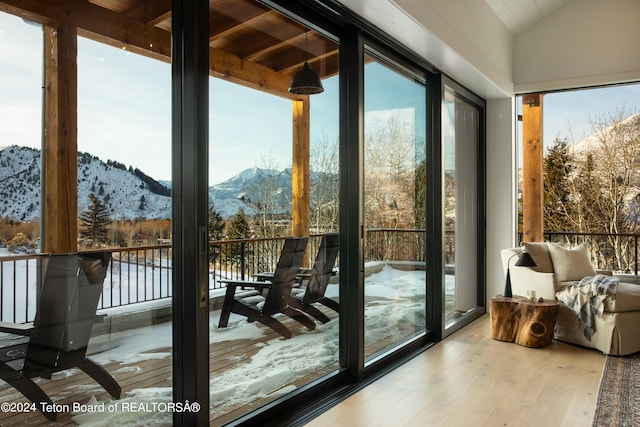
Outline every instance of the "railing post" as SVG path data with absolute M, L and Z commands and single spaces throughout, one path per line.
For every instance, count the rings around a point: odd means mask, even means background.
M 634 268 L 636 276 L 638 275 L 638 236 L 636 233 L 633 237 L 633 241 L 635 248 L 635 257 Z
M 241 249 L 240 258 L 241 262 L 240 266 L 241 272 L 241 280 L 245 280 L 245 244 L 243 241 L 241 244 Z

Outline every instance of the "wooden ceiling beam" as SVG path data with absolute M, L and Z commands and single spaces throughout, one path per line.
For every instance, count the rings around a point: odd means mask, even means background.
M 49 25 L 54 26 L 63 21 L 78 27 L 78 34 L 116 47 L 129 49 L 134 52 L 170 63 L 171 47 L 171 36 L 168 32 L 150 25 L 145 24 L 137 20 L 95 5 L 85 0 L 1 0 L 0 9 L 19 16 Z
M 54 26 L 57 22 L 61 22 L 64 18 L 59 7 L 60 6 L 50 4 L 37 0 L 4 0 L 0 2 L 0 11 L 2 11 L 31 21 L 38 22 L 45 25 Z
M 275 13 L 275 11 L 261 8 L 253 7 L 249 8 L 245 7 L 239 7 L 234 10 L 226 10 L 222 11 L 212 10 L 209 25 L 210 41 L 227 36 L 245 28 L 250 27 L 262 19 Z
M 294 99 L 298 100 L 303 99 L 307 95 L 295 95 L 288 92 L 288 88 L 290 84 L 291 80 L 290 76 L 275 72 L 274 70 L 259 64 L 243 60 L 236 56 L 219 49 L 210 48 L 209 61 L 211 75 L 217 77 L 248 87 L 289 99 Z
M 299 41 L 304 39 L 305 32 L 300 33 L 300 30 L 288 28 L 284 28 L 284 29 L 273 35 L 270 34 L 263 37 L 255 37 L 254 43 L 240 43 L 240 50 L 235 51 L 240 57 L 246 60 L 256 60 L 272 53 L 282 48 L 295 45 Z
M 145 24 L 156 25 L 166 20 L 170 19 L 172 10 L 172 4 L 171 0 L 143 0 L 128 10 L 125 14 L 130 17 L 140 21 Z
M 1 0 L 0 9 L 28 19 L 49 24 L 65 21 L 78 27 L 78 34 L 103 43 L 120 48 L 124 48 L 143 55 L 167 62 L 171 62 L 171 34 L 164 30 L 142 22 L 131 17 L 107 10 L 84 0 Z M 219 49 L 210 48 L 210 74 L 249 87 L 289 99 L 304 99 L 299 95 L 295 95 L 288 92 L 291 76 L 277 72 L 266 66 L 245 60 Z

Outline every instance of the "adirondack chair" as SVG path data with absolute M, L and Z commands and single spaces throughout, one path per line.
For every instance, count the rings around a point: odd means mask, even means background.
M 302 282 L 306 282 L 306 286 L 299 288 L 295 288 L 289 296 L 288 302 L 289 306 L 305 312 L 323 323 L 329 322 L 330 318 L 316 307 L 312 304 L 319 303 L 339 313 L 339 303 L 336 301 L 325 296 L 326 289 L 330 279 L 336 273 L 333 269 L 339 250 L 339 236 L 336 232 L 323 235 L 316 257 L 313 267 L 308 270 L 301 270 L 298 275 L 298 279 Z
M 232 312 L 246 317 L 249 322 L 256 321 L 272 329 L 287 339 L 292 336 L 291 331 L 283 324 L 272 316 L 279 313 L 286 314 L 311 330 L 315 329 L 315 323 L 301 312 L 291 308 L 287 303 L 291 290 L 295 283 L 299 268 L 307 246 L 308 236 L 299 238 L 287 238 L 282 250 L 273 276 L 264 281 L 252 280 L 220 280 L 226 284 L 226 291 L 218 327 L 222 328 L 228 326 L 229 317 Z M 236 296 L 236 292 L 239 287 L 251 288 L 261 291 L 248 296 L 240 295 Z
M 86 357 L 87 347 L 96 318 L 97 305 L 102 292 L 103 283 L 111 256 L 110 252 L 95 253 L 50 255 L 39 297 L 35 319 L 32 325 L 16 325 L 0 321 L 0 332 L 30 337 L 24 351 L 4 352 L 20 356 L 12 360 L 0 361 L 0 378 L 12 386 L 35 404 L 49 420 L 55 420 L 57 415 L 52 406 L 52 401 L 33 379 L 37 377 L 50 378 L 54 373 L 72 368 L 79 368 L 90 376 L 115 398 L 120 398 L 121 388 L 114 378 L 103 368 Z

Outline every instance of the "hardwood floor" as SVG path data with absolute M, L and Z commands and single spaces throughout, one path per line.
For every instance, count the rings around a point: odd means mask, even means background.
M 541 349 L 527 348 L 514 344 L 490 339 L 489 315 L 485 315 L 471 325 L 454 334 L 308 423 L 309 427 L 333 427 L 338 425 L 361 426 L 490 426 L 591 426 L 599 386 L 606 358 L 602 353 L 554 341 L 550 346 Z

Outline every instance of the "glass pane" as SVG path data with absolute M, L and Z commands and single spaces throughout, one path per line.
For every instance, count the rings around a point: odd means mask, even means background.
M 14 86 L 1 96 L 3 106 L 14 111 L 13 126 L 2 126 L 3 131 L 21 128 L 23 133 L 6 138 L 47 153 L 26 169 L 23 180 L 38 190 L 27 194 L 29 205 L 19 200 L 7 201 L 14 208 L 24 206 L 31 215 L 20 220 L 37 222 L 46 214 L 42 229 L 49 248 L 64 247 L 60 242 L 71 242 L 71 249 L 42 254 L 36 246 L 16 259 L 2 262 L 2 300 L 23 308 L 24 315 L 1 319 L 20 324 L 9 333 L 0 334 L 1 360 L 22 373 L 22 378 L 31 378 L 56 405 L 35 404 L 27 410 L 0 413 L 0 425 L 42 424 L 55 417 L 62 424 L 102 424 L 106 416 L 112 425 L 172 425 L 172 391 L 171 206 L 171 110 L 170 21 L 170 2 L 165 2 L 166 11 L 155 10 L 154 25 L 138 11 L 126 11 L 127 32 L 114 31 L 122 5 L 92 7 L 90 16 L 70 3 L 68 12 L 83 24 L 78 28 L 43 25 L 2 14 L 0 24 L 4 52 L 10 52 L 0 64 L 1 81 Z M 27 405 L 38 398 L 24 388 L 24 397 L 8 383 L 0 383 L 0 401 Z M 22 5 L 30 12 L 15 11 L 50 24 L 58 21 L 54 8 L 35 3 Z M 39 203 L 57 206 L 65 199 L 74 207 L 76 195 L 79 209 L 42 214 Z M 0 163 L 2 169 L 27 164 L 24 154 L 4 163 L 4 151 Z M 149 45 L 133 34 L 138 28 L 154 34 L 154 43 Z M 44 171 L 55 169 L 59 180 L 40 180 L 40 165 Z M 31 322 L 35 331 L 30 338 L 15 334 Z M 8 283 L 14 284 L 11 296 L 5 292 Z M 56 217 L 64 218 L 52 226 Z M 111 25 L 103 25 L 107 16 Z
M 452 88 L 446 87 L 443 111 L 444 167 L 444 199 L 445 225 L 444 232 L 445 264 L 445 327 L 450 326 L 458 318 L 478 306 L 477 289 L 477 251 L 478 219 L 477 210 L 478 204 L 477 175 L 479 132 L 479 109 L 455 93 Z
M 338 273 L 339 257 L 337 253 L 338 211 L 338 165 L 337 152 L 338 130 L 338 45 L 324 36 L 257 2 L 236 0 L 233 7 L 213 6 L 219 27 L 233 29 L 211 38 L 212 74 L 210 81 L 210 248 L 211 290 L 210 360 L 211 420 L 214 425 L 222 425 L 279 398 L 287 399 L 288 393 L 338 369 Z M 293 75 L 303 68 L 304 60 L 321 79 L 325 92 L 309 95 L 294 95 L 288 91 Z M 294 244 L 284 242 L 288 237 L 303 237 L 303 250 L 298 255 Z
M 41 25 L 21 19 L 15 16 L 0 12 L 0 47 L 3 53 L 0 59 L 0 179 L 3 189 L 0 193 L 0 241 L 6 242 L 0 249 L 0 256 L 18 255 L 39 250 L 40 240 L 40 173 L 42 129 L 43 29 Z M 18 302 L 14 307 L 14 291 L 24 294 L 28 289 L 2 285 L 2 295 L 1 320 L 12 322 L 33 318 L 34 312 L 27 313 L 27 303 Z M 29 289 L 34 294 L 35 281 L 31 281 Z
M 391 67 L 372 56 L 367 56 L 365 70 L 365 137 L 364 158 L 365 226 L 366 232 L 365 251 L 365 356 L 369 358 L 425 331 L 426 308 L 425 235 L 424 201 L 425 197 L 425 126 L 426 87 L 415 78 Z

